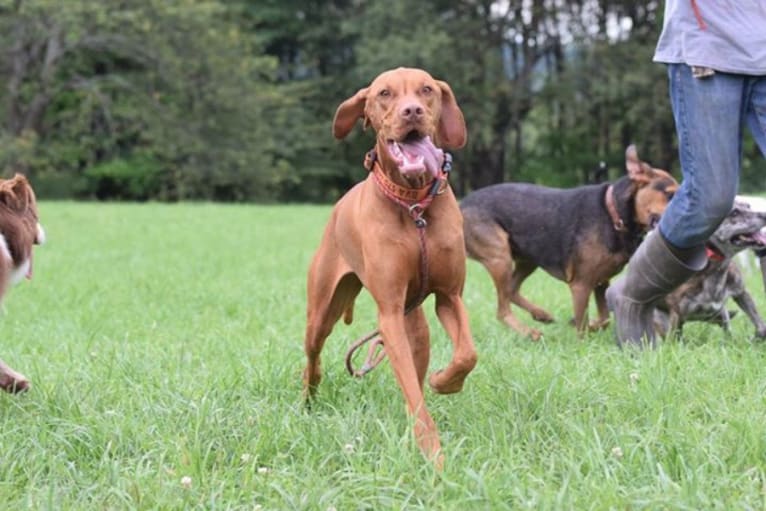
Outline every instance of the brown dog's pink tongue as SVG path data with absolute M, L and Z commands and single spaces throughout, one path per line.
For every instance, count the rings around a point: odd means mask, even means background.
M 415 141 L 399 143 L 399 149 L 401 150 L 402 158 L 399 167 L 400 172 L 406 175 L 417 174 L 425 172 L 430 173 L 433 177 L 437 177 L 441 169 L 444 159 L 444 152 L 439 148 L 434 145 L 430 137 L 427 136 Z

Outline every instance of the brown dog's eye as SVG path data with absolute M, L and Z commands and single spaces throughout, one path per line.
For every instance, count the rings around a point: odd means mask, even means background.
M 422 92 L 425 94 L 430 94 L 432 91 L 433 93 L 433 88 L 429 85 L 425 85 L 422 89 Z
M 384 97 L 389 97 L 390 95 L 390 91 L 387 89 L 383 89 L 379 92 L 379 96 Z

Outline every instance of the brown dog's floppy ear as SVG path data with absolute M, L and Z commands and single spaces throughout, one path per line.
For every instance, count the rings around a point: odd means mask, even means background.
M 626 165 L 627 173 L 631 180 L 632 181 L 640 183 L 647 183 L 652 179 L 653 171 L 652 167 L 639 159 L 635 145 L 631 144 L 626 150 Z
M 339 105 L 334 118 L 333 125 L 333 135 L 338 139 L 342 139 L 346 137 L 353 128 L 357 121 L 364 116 L 364 112 L 368 88 L 362 88 L 355 95 L 347 99 Z
M 31 188 L 25 176 L 18 173 L 13 178 L 3 181 L 0 185 L 0 202 L 4 203 L 13 210 L 18 211 L 26 209 L 31 201 L 30 192 Z
M 438 136 L 440 144 L 445 148 L 454 149 L 459 149 L 465 145 L 467 137 L 467 133 L 464 118 L 451 89 L 445 81 L 435 80 L 441 90 L 442 96 L 441 114 L 438 125 Z

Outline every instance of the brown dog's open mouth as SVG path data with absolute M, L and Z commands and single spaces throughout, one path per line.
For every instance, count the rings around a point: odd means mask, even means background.
M 400 141 L 387 140 L 387 149 L 402 174 L 408 177 L 415 177 L 427 172 L 436 178 L 441 169 L 444 159 L 444 152 L 433 144 L 430 136 L 420 136 L 414 129 Z

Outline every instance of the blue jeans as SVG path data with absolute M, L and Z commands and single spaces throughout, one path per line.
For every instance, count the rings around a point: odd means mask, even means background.
M 730 211 L 738 189 L 742 152 L 743 128 L 747 124 L 762 153 L 766 156 L 766 76 L 751 76 L 720 73 L 701 78 L 694 77 L 689 66 L 682 64 L 670 64 L 668 68 L 671 102 L 676 125 L 683 178 L 679 189 L 668 206 L 659 223 L 659 228 L 665 239 L 678 248 L 690 248 L 702 245 Z

